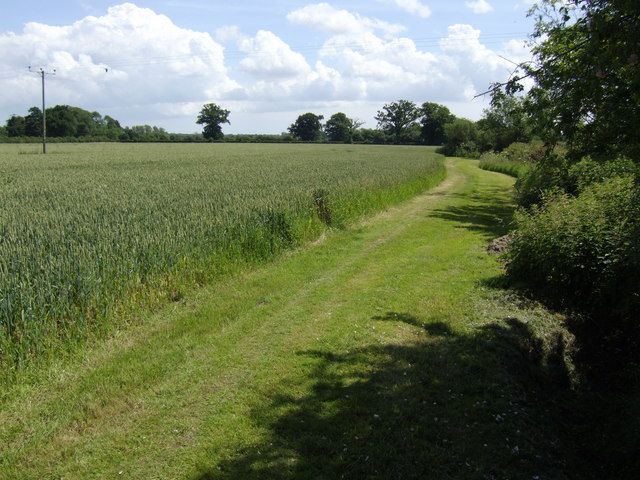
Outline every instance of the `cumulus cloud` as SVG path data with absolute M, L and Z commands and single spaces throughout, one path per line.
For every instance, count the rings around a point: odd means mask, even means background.
M 493 7 L 485 0 L 476 0 L 469 2 L 465 2 L 465 5 L 469 8 L 476 14 L 485 14 L 493 11 Z
M 390 36 L 397 35 L 406 29 L 399 24 L 393 24 L 377 19 L 372 19 L 344 10 L 338 9 L 326 3 L 320 3 L 303 7 L 288 14 L 287 19 L 292 23 L 302 25 L 334 35 L 358 35 L 365 34 L 377 31 Z
M 88 16 L 68 26 L 51 26 L 38 23 L 27 23 L 22 33 L 0 33 L 0 50 L 7 53 L 0 58 L 0 72 L 15 72 L 14 78 L 0 78 L 0 89 L 13 92 L 12 100 L 0 106 L 4 110 L 10 109 L 16 114 L 25 109 L 25 105 L 37 104 L 37 77 L 23 72 L 28 64 L 36 68 L 57 69 L 57 76 L 50 82 L 49 95 L 50 101 L 60 104 L 66 103 L 96 109 L 111 107 L 157 104 L 161 102 L 184 102 L 196 99 L 221 96 L 240 87 L 229 76 L 225 66 L 223 48 L 206 33 L 188 30 L 178 27 L 167 17 L 130 3 L 126 3 L 109 8 L 106 14 L 100 17 Z M 12 83 L 23 83 L 23 88 L 16 89 Z
M 302 75 L 306 75 L 312 70 L 302 54 L 293 51 L 291 47 L 270 31 L 260 30 L 254 38 L 241 38 L 238 42 L 240 50 L 249 54 L 240 63 L 240 67 L 246 72 L 260 79 L 275 79 L 296 77 Z
M 417 15 L 422 18 L 427 18 L 431 15 L 431 11 L 429 7 L 418 0 L 377 0 L 385 3 L 389 3 L 394 4 L 400 8 L 414 15 Z

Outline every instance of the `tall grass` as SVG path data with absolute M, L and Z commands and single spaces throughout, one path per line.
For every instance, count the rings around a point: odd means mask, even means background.
M 486 152 L 480 158 L 480 163 L 479 165 L 481 169 L 502 173 L 517 178 L 522 176 L 530 167 L 530 165 L 521 161 L 515 161 L 511 160 L 504 155 L 490 152 Z
M 0 307 L 0 366 L 6 377 L 34 359 L 63 352 L 73 343 L 104 334 L 138 308 L 148 308 L 166 299 L 177 300 L 189 286 L 208 282 L 222 273 L 259 261 L 318 236 L 326 227 L 340 227 L 357 218 L 411 196 L 439 182 L 444 176 L 443 163 L 427 148 L 331 145 L 138 145 L 98 144 L 90 145 L 53 145 L 48 156 L 20 153 L 18 146 L 0 145 Z

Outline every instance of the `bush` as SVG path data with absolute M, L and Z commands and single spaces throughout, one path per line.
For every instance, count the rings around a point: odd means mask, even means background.
M 623 157 L 604 162 L 597 162 L 586 156 L 584 159 L 570 167 L 568 173 L 569 186 L 572 192 L 581 192 L 588 186 L 594 183 L 603 181 L 610 178 L 628 176 L 637 176 L 640 172 L 637 166 L 629 159 Z
M 576 198 L 558 189 L 543 196 L 541 205 L 535 205 L 528 211 L 521 209 L 515 215 L 516 230 L 513 237 L 507 274 L 513 279 L 524 281 L 558 305 L 582 312 L 595 319 L 630 319 L 640 306 L 640 211 L 638 189 L 631 174 L 588 185 Z
M 549 152 L 540 161 L 524 171 L 519 176 L 515 186 L 517 203 L 521 206 L 528 207 L 541 202 L 545 193 L 553 189 L 559 189 L 566 192 L 569 191 L 568 162 L 564 154 L 553 152 Z
M 509 161 L 517 163 L 530 164 L 537 163 L 543 160 L 547 153 L 547 147 L 541 142 L 521 143 L 523 142 L 514 142 L 504 149 L 501 154 L 506 157 Z

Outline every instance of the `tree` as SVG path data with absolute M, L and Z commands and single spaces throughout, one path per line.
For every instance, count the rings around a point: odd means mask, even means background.
M 207 139 L 220 140 L 224 137 L 221 126 L 224 123 L 230 124 L 229 118 L 230 111 L 222 108 L 214 103 L 210 103 L 204 105 L 195 123 L 204 125 L 203 133 L 203 137 Z
M 318 115 L 308 112 L 298 117 L 297 120 L 287 129 L 291 134 L 303 141 L 315 141 L 322 137 L 322 125 L 321 121 L 324 117 L 322 115 Z
M 400 140 L 402 135 L 408 127 L 414 124 L 420 115 L 420 113 L 415 103 L 407 100 L 400 100 L 383 106 L 382 110 L 379 110 L 374 118 L 379 122 L 377 127 L 391 134 L 397 144 Z
M 524 77 L 531 77 L 535 83 L 528 95 L 528 110 L 534 117 L 537 127 L 547 141 L 566 140 L 575 159 L 587 154 L 597 158 L 610 158 L 621 155 L 626 155 L 639 161 L 640 152 L 640 18 L 637 0 L 543 0 L 532 13 L 537 16 L 537 26 L 533 34 L 534 44 L 533 51 L 535 62 L 521 66 L 524 72 L 503 85 L 508 93 L 524 90 L 521 81 Z
M 445 143 L 442 151 L 446 155 L 471 156 L 477 153 L 478 128 L 473 121 L 463 118 L 457 118 L 451 123 L 445 125 Z
M 430 102 L 426 102 L 421 105 L 420 112 L 421 117 L 420 122 L 422 127 L 421 132 L 422 140 L 425 145 L 441 145 L 445 142 L 444 126 L 449 123 L 452 123 L 456 118 L 446 106 Z
M 352 143 L 354 134 L 355 132 L 364 122 L 349 118 L 344 113 L 340 112 L 331 116 L 329 120 L 326 123 L 325 128 L 325 132 L 329 140 L 336 142 Z
M 484 117 L 477 123 L 483 134 L 483 150 L 490 150 L 501 151 L 514 142 L 528 143 L 533 139 L 533 133 L 532 122 L 524 107 L 525 99 L 521 96 L 507 95 L 500 90 L 492 92 L 491 109 L 484 109 Z
M 42 112 L 39 108 L 34 106 L 29 109 L 29 114 L 25 118 L 25 135 L 32 137 L 38 137 L 42 136 Z
M 47 135 L 53 137 L 82 137 L 95 135 L 97 127 L 95 122 L 93 113 L 80 108 L 67 105 L 58 105 L 47 109 L 46 113 L 47 119 Z
M 6 122 L 6 128 L 8 137 L 18 137 L 26 135 L 26 131 L 25 118 L 21 116 L 16 115 L 12 115 Z

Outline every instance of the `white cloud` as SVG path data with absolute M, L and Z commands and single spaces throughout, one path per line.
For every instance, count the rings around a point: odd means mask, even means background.
M 418 0 L 377 0 L 387 3 L 391 3 L 396 5 L 400 8 L 414 15 L 417 15 L 422 18 L 427 18 L 431 15 L 431 11 L 429 7 Z
M 12 92 L 11 100 L 0 105 L 1 110 L 20 113 L 31 105 L 38 104 L 37 76 L 25 72 L 27 64 L 37 68 L 56 69 L 58 74 L 49 81 L 48 96 L 50 104 L 72 104 L 111 114 L 108 110 L 135 105 L 150 105 L 162 102 L 184 102 L 203 99 L 208 96 L 219 97 L 239 87 L 229 76 L 224 63 L 224 52 L 222 46 L 214 41 L 209 34 L 179 28 L 167 17 L 129 3 L 112 7 L 101 17 L 88 16 L 68 26 L 60 27 L 28 22 L 22 33 L 16 34 L 11 32 L 0 34 L 0 50 L 7 53 L 0 58 L 0 71 L 15 71 L 17 79 L 0 78 L 0 90 Z M 23 87 L 16 90 L 10 83 L 21 83 Z
M 291 12 L 287 15 L 287 19 L 294 24 L 302 25 L 334 35 L 356 35 L 379 31 L 386 35 L 397 35 L 406 29 L 399 24 L 393 24 L 377 19 L 372 19 L 355 14 L 345 10 L 340 10 L 326 3 L 318 3 L 320 4 L 309 5 L 297 10 Z
M 469 8 L 476 14 L 485 14 L 493 11 L 493 7 L 485 0 L 474 0 L 476 1 L 465 2 L 465 5 Z
M 254 38 L 239 39 L 239 49 L 249 55 L 240 62 L 241 69 L 259 79 L 268 79 L 289 78 L 307 74 L 312 70 L 301 53 L 294 52 L 289 46 L 274 34 L 268 31 L 260 30 Z

